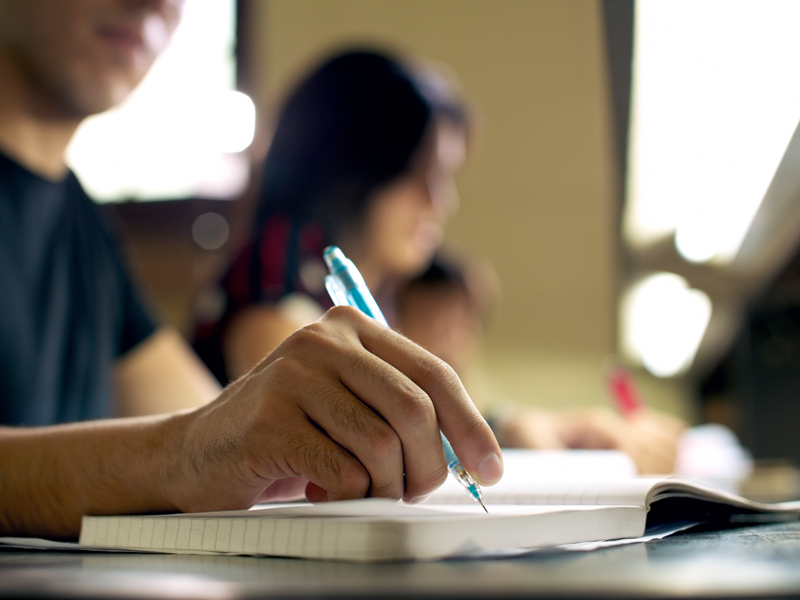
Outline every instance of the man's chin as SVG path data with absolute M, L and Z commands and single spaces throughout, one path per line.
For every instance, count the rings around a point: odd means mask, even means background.
M 102 86 L 84 86 L 77 94 L 71 95 L 69 101 L 64 103 L 64 108 L 68 111 L 70 116 L 79 119 L 83 119 L 90 116 L 104 112 L 122 103 L 129 95 L 132 90 L 130 86 L 113 85 L 113 86 L 104 85 Z

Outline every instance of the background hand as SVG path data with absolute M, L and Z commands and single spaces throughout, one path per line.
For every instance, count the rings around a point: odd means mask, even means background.
M 545 449 L 616 449 L 627 453 L 634 461 L 640 474 L 671 473 L 674 469 L 678 441 L 686 426 L 682 421 L 669 415 L 646 408 L 639 409 L 629 417 L 623 417 L 609 408 L 601 407 L 555 411 L 527 407 L 507 410 L 498 421 L 498 434 L 504 446 Z

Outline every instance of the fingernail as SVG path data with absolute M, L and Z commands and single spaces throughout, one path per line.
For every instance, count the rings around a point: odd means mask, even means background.
M 496 454 L 492 453 L 485 456 L 478 464 L 477 474 L 482 484 L 493 484 L 500 480 L 503 474 L 503 464 L 499 457 Z

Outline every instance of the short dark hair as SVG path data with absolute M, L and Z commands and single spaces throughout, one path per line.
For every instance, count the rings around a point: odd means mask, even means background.
M 408 171 L 412 160 L 423 145 L 432 122 L 438 118 L 447 118 L 467 131 L 466 111 L 444 79 L 410 67 L 390 54 L 367 49 L 352 49 L 335 55 L 322 63 L 289 96 L 278 118 L 275 132 L 263 166 L 255 225 L 257 234 L 274 215 L 283 215 L 297 222 L 317 222 L 332 242 L 344 228 L 359 225 L 372 192 Z

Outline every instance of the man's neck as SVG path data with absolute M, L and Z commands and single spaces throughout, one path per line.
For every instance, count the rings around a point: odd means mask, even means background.
M 65 175 L 67 169 L 64 159 L 65 150 L 82 119 L 60 115 L 48 105 L 47 99 L 43 98 L 28 83 L 10 57 L 0 47 L 0 132 L 0 149 L 5 153 L 31 171 L 49 179 L 59 179 Z

